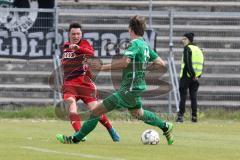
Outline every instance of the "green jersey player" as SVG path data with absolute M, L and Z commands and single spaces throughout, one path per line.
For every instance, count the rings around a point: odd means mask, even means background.
M 128 47 L 125 51 L 122 58 L 115 61 L 110 64 L 106 64 L 102 65 L 99 63 L 94 63 L 91 65 L 92 69 L 103 71 L 119 70 L 123 70 L 121 85 L 118 91 L 114 93 L 106 98 L 101 102 L 93 109 L 81 115 L 89 118 L 83 125 L 80 131 L 76 133 L 72 136 L 67 136 L 59 134 L 57 136 L 58 140 L 63 143 L 77 143 L 80 141 L 96 127 L 99 117 L 99 116 L 112 110 L 118 108 L 123 107 L 128 109 L 132 116 L 150 125 L 158 127 L 162 130 L 166 138 L 169 145 L 173 144 L 173 140 L 172 131 L 173 127 L 172 123 L 167 122 L 163 120 L 155 114 L 149 111 L 142 108 L 141 94 L 146 90 L 145 73 L 146 69 L 157 68 L 165 68 L 165 64 L 163 60 L 159 57 L 157 53 L 152 50 L 143 38 L 145 27 L 145 20 L 141 17 L 135 16 L 130 19 L 129 26 L 129 32 L 131 39 L 130 45 Z M 152 63 L 148 67 L 147 66 L 148 63 Z

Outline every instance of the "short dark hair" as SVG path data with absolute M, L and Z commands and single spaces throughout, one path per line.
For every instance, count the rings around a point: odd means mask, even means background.
M 144 35 L 144 31 L 146 28 L 146 22 L 144 17 L 142 17 L 135 15 L 135 16 L 131 18 L 129 24 L 129 29 L 130 27 L 132 31 L 133 30 L 135 34 L 139 36 L 143 36 Z
M 183 36 L 189 39 L 190 42 L 193 43 L 194 37 L 195 36 L 194 33 L 190 32 L 188 32 L 183 35 Z
M 71 29 L 74 28 L 78 28 L 82 29 L 82 27 L 79 23 L 73 22 L 75 23 L 71 23 L 68 30 L 70 32 Z

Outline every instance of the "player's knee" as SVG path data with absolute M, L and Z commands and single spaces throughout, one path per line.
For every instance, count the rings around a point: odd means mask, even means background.
M 66 99 L 65 102 L 70 104 L 71 106 L 71 104 L 76 102 L 76 100 L 72 97 L 70 97 Z
M 70 115 L 72 113 L 77 113 L 77 108 L 76 101 L 73 97 L 69 97 L 69 98 L 65 100 L 65 106 L 66 104 L 68 109 L 69 107 L 69 111 Z
M 141 110 L 131 110 L 130 113 L 133 117 L 137 119 L 141 118 L 143 114 Z
M 97 106 L 92 109 L 90 109 L 93 115 L 96 116 L 101 116 L 103 114 L 107 113 L 108 111 L 104 106 L 101 101 L 100 103 L 96 105 Z

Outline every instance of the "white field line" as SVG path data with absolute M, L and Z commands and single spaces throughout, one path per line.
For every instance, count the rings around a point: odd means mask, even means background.
M 57 154 L 69 156 L 81 157 L 86 158 L 98 159 L 105 160 L 127 160 L 123 158 L 107 157 L 101 156 L 89 154 L 74 153 L 66 152 L 62 152 L 48 149 L 44 148 L 40 148 L 28 146 L 21 146 L 20 148 L 34 151 L 39 152 L 48 153 Z

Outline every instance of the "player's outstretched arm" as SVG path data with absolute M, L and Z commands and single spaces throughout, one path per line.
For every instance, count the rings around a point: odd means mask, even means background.
M 165 67 L 165 62 L 159 57 L 157 57 L 147 68 L 148 71 L 151 71 L 156 70 L 162 72 L 166 72 L 167 70 L 166 65 Z
M 120 70 L 126 68 L 131 61 L 131 59 L 127 57 L 123 56 L 122 58 L 115 60 L 111 63 L 109 64 L 105 64 L 101 65 L 101 64 L 96 62 L 96 63 L 93 62 L 91 66 L 93 68 L 91 69 L 102 71 Z

